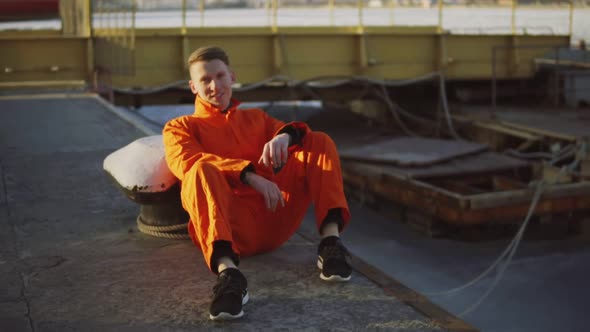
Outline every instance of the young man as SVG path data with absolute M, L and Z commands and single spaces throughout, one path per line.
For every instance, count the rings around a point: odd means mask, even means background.
M 290 238 L 298 228 L 310 204 L 314 203 L 316 223 L 322 238 L 318 250 L 318 266 L 321 270 L 320 278 L 329 281 L 348 281 L 352 271 L 347 259 L 349 253 L 339 240 L 339 233 L 347 224 L 350 218 L 349 210 L 344 194 L 339 158 L 333 141 L 324 133 L 311 131 L 307 125 L 301 122 L 284 123 L 269 116 L 260 109 L 237 110 L 239 102 L 231 97 L 235 74 L 230 70 L 228 56 L 219 47 L 201 47 L 191 54 L 188 60 L 190 76 L 189 86 L 196 97 L 194 114 L 173 119 L 164 126 L 163 135 L 167 162 L 170 169 L 181 182 L 181 195 L 183 207 L 190 214 L 189 233 L 195 245 L 199 246 L 211 271 L 218 275 L 210 310 L 210 319 L 233 319 L 243 316 L 242 306 L 248 301 L 247 280 L 238 269 L 239 257 L 267 252 L 278 247 Z

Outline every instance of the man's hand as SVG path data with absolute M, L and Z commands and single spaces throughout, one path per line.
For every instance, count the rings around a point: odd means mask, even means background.
M 284 133 L 276 136 L 264 145 L 263 151 L 261 156 L 258 162 L 263 164 L 267 167 L 271 166 L 276 169 L 281 167 L 287 162 L 288 156 L 288 149 L 290 141 L 290 137 L 288 133 Z
M 285 205 L 284 199 L 280 190 L 277 184 L 257 174 L 252 172 L 248 172 L 245 176 L 246 183 L 247 183 L 257 191 L 263 195 L 265 201 L 266 207 L 274 212 L 279 202 L 283 208 Z

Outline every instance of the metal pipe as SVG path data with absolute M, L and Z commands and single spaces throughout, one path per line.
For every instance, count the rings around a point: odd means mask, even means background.
M 358 27 L 361 28 L 363 27 L 363 0 L 359 0 L 357 1 L 358 9 L 358 17 L 359 15 L 358 22 Z
M 329 4 L 330 20 L 330 25 L 333 26 L 334 24 L 334 0 L 329 0 Z
M 512 4 L 511 19 L 511 26 L 512 34 L 515 35 L 516 33 L 516 13 L 517 1 L 519 0 L 512 0 Z
M 187 5 L 187 0 L 182 0 L 182 22 L 181 33 L 182 35 L 186 35 L 186 23 Z
M 497 95 L 496 86 L 497 82 L 496 73 L 496 51 L 497 47 L 492 47 L 492 55 L 491 59 L 492 63 L 492 78 L 491 82 L 492 86 L 492 91 L 491 95 L 492 101 L 492 117 L 496 116 L 495 115 L 496 105 L 496 93 Z
M 86 0 L 84 4 L 84 36 L 89 37 L 93 36 L 92 35 L 92 7 L 91 2 L 90 0 Z
M 391 25 L 394 26 L 395 24 L 394 17 L 394 13 L 395 1 L 397 0 L 390 0 L 390 17 Z
M 121 15 L 124 9 L 120 8 L 115 8 L 113 18 L 114 16 L 114 34 L 115 32 L 114 39 L 115 43 L 118 43 L 119 45 L 123 45 L 124 41 L 123 34 L 122 36 L 121 21 Z
M 205 0 L 200 0 L 199 4 L 200 18 L 200 26 L 203 27 L 204 27 L 204 18 L 205 4 Z
M 438 26 L 437 28 L 439 33 L 442 32 L 443 28 L 443 10 L 444 4 L 443 0 L 438 0 Z
M 574 7 L 574 2 L 575 1 L 571 0 L 569 2 L 569 29 L 570 43 L 571 41 L 571 37 L 573 33 L 573 25 Z
M 555 70 L 554 97 L 554 106 L 557 107 L 559 106 L 559 97 L 560 83 L 559 79 L 560 75 L 560 67 L 559 69 L 560 63 L 560 49 L 558 46 L 556 49 L 556 61 Z
M 182 0 L 182 26 L 181 30 L 182 40 L 182 62 L 184 65 L 184 70 L 188 69 L 188 65 L 185 59 L 187 59 L 189 50 L 188 49 L 189 46 L 187 34 L 186 18 L 187 12 L 187 0 Z
M 102 14 L 105 32 L 106 35 L 110 37 L 112 30 L 111 22 L 112 8 L 107 5 L 109 4 L 105 4 L 103 8 Z
M 271 0 L 265 0 L 264 7 L 266 14 L 268 26 L 270 26 L 272 25 L 271 16 Z
M 137 4 L 137 0 L 132 0 L 132 12 L 131 25 L 132 23 L 131 32 L 131 38 L 130 49 L 133 50 L 135 49 L 135 44 L 136 24 L 136 18 Z
M 101 34 L 104 35 L 104 30 L 105 26 L 104 19 L 104 4 L 103 0 L 99 0 L 101 1 L 97 4 L 98 20 L 98 30 L 101 31 Z
M 129 25 L 128 18 L 130 21 L 129 9 L 122 11 L 122 15 L 123 19 L 122 26 L 123 44 L 127 47 L 129 47 L 131 43 L 131 34 L 128 30 L 128 23 Z M 125 31 L 128 33 L 123 34 L 123 31 Z
M 278 10 L 278 0 L 272 0 L 272 25 L 273 31 L 277 31 L 277 26 L 278 22 L 277 18 Z

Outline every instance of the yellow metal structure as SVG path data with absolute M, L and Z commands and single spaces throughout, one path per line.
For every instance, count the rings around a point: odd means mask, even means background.
M 456 35 L 443 31 L 440 26 L 421 27 L 399 26 L 362 26 L 288 27 L 278 26 L 276 20 L 277 0 L 271 0 L 274 21 L 267 27 L 187 27 L 186 18 L 179 18 L 179 28 L 138 29 L 132 16 L 130 22 L 108 25 L 94 25 L 94 29 L 90 30 L 89 0 L 77 1 L 76 29 L 66 31 L 67 20 L 62 30 L 0 31 L 0 82 L 4 87 L 26 85 L 32 82 L 91 81 L 97 68 L 110 69 L 112 85 L 119 88 L 138 88 L 159 86 L 187 78 L 185 61 L 189 53 L 200 46 L 214 44 L 225 48 L 228 52 L 240 83 L 246 84 L 260 81 L 276 75 L 284 75 L 296 81 L 325 76 L 362 76 L 382 80 L 408 79 L 443 70 L 447 80 L 491 80 L 494 69 L 496 79 L 511 79 L 530 78 L 535 72 L 534 59 L 553 51 L 558 47 L 569 47 L 569 36 L 549 35 Z M 520 45 L 532 45 L 542 46 L 532 49 L 522 49 Z M 362 16 L 363 4 L 358 1 L 358 12 Z M 183 17 L 186 17 L 186 1 L 183 1 Z M 201 7 L 201 24 L 203 19 Z

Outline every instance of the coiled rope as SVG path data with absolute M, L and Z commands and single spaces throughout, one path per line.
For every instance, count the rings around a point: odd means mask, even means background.
M 186 232 L 186 230 L 189 222 L 180 224 L 164 226 L 158 226 L 145 224 L 142 219 L 140 214 L 137 218 L 137 226 L 139 231 L 145 234 L 161 238 L 180 240 L 187 240 L 191 238 Z

